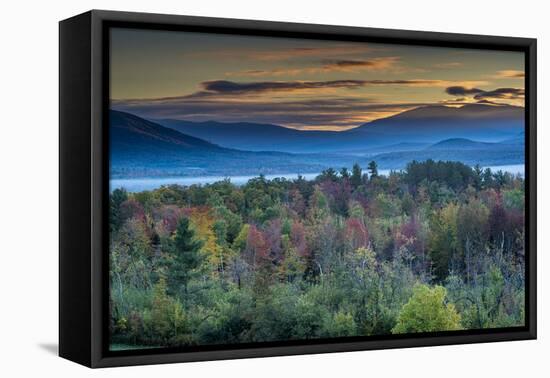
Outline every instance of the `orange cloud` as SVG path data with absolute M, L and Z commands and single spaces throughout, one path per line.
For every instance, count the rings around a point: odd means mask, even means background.
M 288 68 L 279 68 L 264 70 L 248 70 L 233 72 L 226 72 L 225 76 L 250 77 L 273 76 L 284 76 L 282 75 L 294 76 L 300 74 L 314 74 L 330 72 L 355 72 L 364 70 L 369 71 L 385 70 L 394 68 L 400 57 L 380 57 L 369 59 L 352 59 L 326 60 L 322 66 L 318 67 Z
M 280 76 L 285 75 L 294 76 L 299 74 L 304 73 L 304 69 L 288 69 L 276 68 L 278 69 L 266 70 L 248 70 L 233 72 L 226 72 L 225 74 L 226 76 L 249 77 L 274 76 Z
M 299 47 L 267 51 L 260 51 L 249 54 L 248 56 L 253 59 L 268 61 L 278 61 L 301 57 L 320 57 L 337 56 L 357 54 L 366 53 L 372 50 L 364 44 L 351 45 L 342 45 L 322 47 Z
M 502 71 L 497 71 L 496 75 L 492 76 L 495 78 L 523 78 L 525 77 L 525 73 L 524 71 L 514 70 L 500 70 Z
M 462 67 L 463 65 L 463 63 L 459 62 L 446 62 L 448 63 L 444 63 L 434 64 L 432 67 L 440 69 L 445 69 Z
M 364 70 L 384 70 L 392 68 L 399 60 L 399 57 L 378 57 L 380 58 L 375 58 L 363 60 L 339 60 L 327 61 L 325 65 L 322 66 L 322 70 L 329 71 L 335 71 L 354 72 Z
M 354 44 L 342 44 L 320 47 L 302 47 L 284 48 L 264 50 L 254 50 L 243 48 L 220 49 L 213 51 L 190 53 L 186 56 L 201 57 L 213 57 L 218 58 L 243 60 L 250 59 L 260 61 L 281 61 L 290 60 L 298 58 L 322 58 L 359 55 L 372 52 L 381 49 L 377 48 L 372 48 L 363 43 L 358 43 Z

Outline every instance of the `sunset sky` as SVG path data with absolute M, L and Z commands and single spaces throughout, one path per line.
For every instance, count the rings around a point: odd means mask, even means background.
M 308 40 L 127 29 L 113 29 L 111 36 L 111 107 L 148 118 L 168 118 L 195 121 L 248 122 L 269 123 L 298 129 L 345 130 L 375 119 L 388 116 L 419 106 L 434 104 L 445 104 L 452 106 L 475 102 L 524 106 L 524 54 L 515 52 L 457 49 L 366 43 Z

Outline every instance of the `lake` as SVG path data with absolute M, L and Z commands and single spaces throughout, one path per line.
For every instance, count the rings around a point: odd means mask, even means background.
M 226 179 L 230 179 L 233 184 L 238 185 L 242 185 L 247 183 L 251 179 L 259 176 L 237 176 L 227 177 L 219 176 L 173 177 L 151 178 L 110 179 L 110 191 L 119 188 L 124 188 L 130 192 L 137 192 L 147 190 L 152 190 L 160 187 L 164 185 L 169 185 L 176 184 L 184 186 L 189 186 L 195 184 L 209 184 Z M 524 176 L 524 164 L 511 165 L 493 166 L 487 167 L 494 171 L 501 170 L 507 172 Z M 300 174 L 281 174 L 265 175 L 266 179 L 270 180 L 276 178 L 296 179 Z M 320 173 L 309 173 L 305 174 L 301 174 L 301 176 L 308 180 L 314 179 Z M 390 173 L 390 170 L 379 169 L 379 174 L 386 175 Z

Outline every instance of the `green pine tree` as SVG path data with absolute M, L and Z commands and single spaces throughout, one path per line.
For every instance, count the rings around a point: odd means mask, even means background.
M 370 161 L 368 165 L 368 169 L 371 178 L 377 177 L 378 175 L 377 163 L 374 161 Z
M 352 168 L 351 181 L 352 187 L 356 188 L 360 186 L 362 182 L 362 170 L 359 164 L 355 163 Z
M 203 242 L 195 238 L 195 233 L 190 227 L 190 223 L 188 218 L 182 217 L 178 223 L 174 238 L 173 258 L 169 263 L 167 275 L 168 275 L 168 288 L 171 293 L 179 293 L 183 287 L 184 300 L 186 296 L 187 298 L 189 281 L 196 275 L 198 270 L 206 257 L 201 253 Z
M 115 189 L 110 196 L 110 205 L 109 220 L 111 232 L 115 232 L 121 227 L 122 223 L 120 216 L 120 207 L 122 203 L 128 200 L 128 192 L 124 189 Z

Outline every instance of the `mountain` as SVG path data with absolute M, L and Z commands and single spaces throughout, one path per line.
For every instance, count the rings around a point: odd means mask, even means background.
M 345 151 L 346 155 L 367 157 L 382 153 L 390 152 L 413 151 L 417 151 L 430 146 L 430 143 L 412 142 L 401 142 L 401 143 L 372 147 L 357 149 L 350 149 Z
M 255 151 L 276 151 L 296 153 L 306 153 L 327 152 L 342 153 L 375 150 L 385 146 L 403 143 L 412 144 L 428 144 L 451 138 L 469 138 L 484 142 L 496 142 L 517 136 L 524 128 L 524 108 L 505 105 L 498 106 L 479 104 L 469 104 L 461 107 L 451 107 L 440 105 L 419 107 L 388 117 L 372 121 L 361 125 L 356 128 L 341 132 L 329 131 L 303 131 L 270 124 L 248 123 L 196 122 L 169 119 L 153 120 L 159 124 L 224 147 Z
M 275 150 L 283 152 L 320 152 L 315 146 L 329 139 L 337 137 L 338 132 L 312 131 L 302 131 L 271 124 L 251 123 L 247 122 L 231 123 L 218 122 L 214 121 L 197 122 L 169 119 L 154 119 L 153 121 L 183 133 L 197 137 L 223 146 L 250 151 L 258 151 Z
M 524 108 L 506 105 L 498 106 L 475 104 L 469 104 L 461 107 L 451 107 L 439 105 L 421 107 L 410 110 L 385 118 L 376 120 L 362 125 L 347 132 L 357 137 L 369 137 L 377 139 L 384 138 L 394 138 L 411 142 L 431 142 L 451 138 L 469 138 L 486 142 L 496 142 L 506 137 L 510 137 L 524 130 Z
M 526 136 L 524 131 L 523 131 L 514 136 L 515 137 L 505 139 L 500 142 L 500 143 L 507 144 L 525 144 L 525 138 Z
M 244 151 L 222 147 L 199 138 L 193 137 L 125 112 L 110 110 L 110 154 L 111 178 L 118 178 L 172 176 L 226 176 L 297 173 L 315 173 L 332 166 L 351 166 L 357 159 L 356 157 L 326 154 L 294 154 L 264 151 L 260 152 Z M 365 161 L 358 161 L 365 165 Z
M 363 168 L 372 160 L 376 161 L 381 169 L 403 169 L 410 160 L 422 161 L 427 159 L 460 161 L 466 164 L 488 166 L 520 164 L 524 161 L 524 143 L 511 143 L 522 136 L 514 128 L 510 138 L 504 138 L 498 143 L 461 137 L 459 131 L 468 128 L 470 134 L 477 135 L 472 125 L 464 125 L 461 120 L 450 121 L 445 124 L 417 126 L 417 119 L 426 120 L 427 109 L 421 109 L 363 125 L 366 130 L 339 132 L 314 132 L 311 145 L 307 144 L 309 132 L 286 129 L 272 125 L 267 136 L 254 132 L 255 124 L 221 124 L 221 129 L 233 127 L 239 130 L 248 129 L 254 137 L 249 138 L 246 132 L 230 140 L 245 143 L 262 139 L 264 151 L 249 151 L 225 147 L 212 138 L 208 141 L 173 129 L 128 113 L 112 110 L 110 114 L 110 165 L 112 178 L 187 176 L 218 176 L 222 177 L 255 175 L 316 173 L 330 167 L 337 169 L 359 163 Z M 281 148 L 279 144 L 272 142 L 283 135 L 300 135 L 286 145 L 307 151 L 303 153 L 272 151 Z M 423 136 L 430 143 L 415 141 L 415 134 L 409 131 L 407 126 L 416 130 L 432 128 L 432 134 Z M 484 117 L 491 125 L 499 118 L 494 114 Z M 313 149 L 331 147 L 328 152 L 306 152 Z M 447 114 L 447 109 L 438 109 L 432 113 L 441 116 Z M 501 130 L 505 130 L 510 117 L 501 121 Z M 208 124 L 211 134 L 222 135 L 215 133 L 216 124 Z M 482 131 L 490 135 L 501 135 L 494 131 Z M 479 126 L 481 121 L 477 118 L 471 122 Z M 397 133 L 397 121 L 403 131 Z M 228 128 L 225 135 L 231 134 Z
M 464 138 L 451 138 L 439 142 L 432 145 L 426 149 L 434 151 L 439 150 L 476 150 L 491 149 L 495 148 L 498 149 L 502 149 L 503 147 L 500 143 L 496 143 L 480 142 Z
M 420 150 L 414 151 L 401 151 L 377 154 L 371 158 L 379 163 L 380 168 L 385 169 L 401 169 L 405 167 L 407 163 L 413 160 L 422 161 L 429 159 L 435 160 L 452 161 L 459 161 L 472 166 L 478 164 L 481 166 L 492 166 L 522 164 L 524 163 L 525 151 L 523 144 L 490 143 L 475 141 L 463 138 L 452 138 L 438 142 Z
M 220 150 L 221 147 L 192 136 L 186 135 L 128 113 L 110 110 L 110 136 L 111 150 L 116 155 L 128 152 L 153 153 L 159 150 L 163 152 L 175 150 L 196 150 L 200 149 L 215 150 Z

